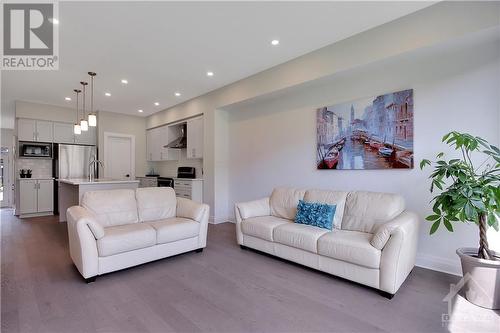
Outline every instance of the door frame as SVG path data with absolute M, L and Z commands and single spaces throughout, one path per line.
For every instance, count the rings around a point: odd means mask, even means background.
M 135 135 L 126 134 L 120 133 L 108 132 L 104 132 L 104 147 L 103 145 L 104 151 L 104 174 L 106 178 L 110 178 L 108 164 L 109 166 L 109 154 L 107 153 L 108 149 L 108 145 L 111 138 L 125 138 L 131 140 L 131 155 L 130 153 L 131 162 L 130 160 L 131 170 L 130 179 L 135 179 Z

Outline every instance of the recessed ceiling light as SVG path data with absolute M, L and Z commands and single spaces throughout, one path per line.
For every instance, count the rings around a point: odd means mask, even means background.
M 275 46 L 279 45 L 280 41 L 276 39 L 275 39 L 271 41 L 271 43 L 274 47 Z
M 161 104 L 159 102 L 155 102 L 154 104 L 155 106 L 159 106 Z
M 105 96 L 110 97 L 111 95 L 111 93 L 107 92 L 106 91 Z
M 144 111 L 141 109 L 139 109 L 138 112 L 141 113 Z
M 49 18 L 49 22 L 50 22 L 55 25 L 58 25 L 59 24 L 59 20 L 55 18 Z
M 181 97 L 181 93 L 179 92 L 175 92 L 175 96 L 179 97 L 180 95 Z
M 214 73 L 211 71 L 209 71 L 205 74 L 210 77 L 214 76 Z
M 67 101 L 71 101 L 72 99 L 69 97 L 65 97 L 66 102 Z
M 121 82 L 123 84 L 128 84 L 128 80 L 124 79 L 122 79 Z

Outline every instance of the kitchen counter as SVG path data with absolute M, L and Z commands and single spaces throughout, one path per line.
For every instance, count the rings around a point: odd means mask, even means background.
M 58 179 L 58 188 L 59 218 L 60 222 L 66 222 L 66 212 L 68 208 L 80 204 L 85 193 L 91 191 L 121 189 L 136 189 L 139 185 L 139 180 L 123 179 L 109 179 L 103 178 L 90 181 L 87 179 L 76 178 L 78 179 Z
M 135 183 L 139 183 L 139 180 L 123 179 L 111 179 L 101 178 L 99 179 L 95 179 L 91 181 L 87 179 L 59 179 L 58 182 L 67 184 L 72 185 L 92 185 L 113 184 Z
M 30 178 L 17 178 L 18 181 L 22 181 L 35 180 L 54 180 L 54 177 L 32 177 Z

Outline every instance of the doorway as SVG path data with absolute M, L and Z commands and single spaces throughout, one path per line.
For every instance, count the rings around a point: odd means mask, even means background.
M 9 149 L 5 147 L 1 147 L 0 150 L 0 208 L 11 207 L 11 196 L 12 192 L 11 187 L 12 187 L 10 177 L 11 170 L 10 169 L 10 156 Z
M 118 133 L 104 132 L 104 174 L 106 178 L 119 179 L 135 179 L 135 135 L 122 134 Z

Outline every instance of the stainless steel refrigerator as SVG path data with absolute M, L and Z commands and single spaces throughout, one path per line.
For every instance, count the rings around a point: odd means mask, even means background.
M 92 159 L 97 156 L 97 151 L 95 146 L 74 145 L 68 144 L 54 144 L 53 175 L 57 179 L 63 179 L 88 178 L 89 174 L 89 164 Z M 58 182 L 55 180 L 54 197 L 54 212 L 58 214 Z M 97 175 L 97 170 L 95 170 L 95 175 Z

